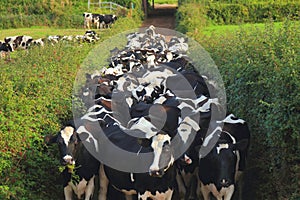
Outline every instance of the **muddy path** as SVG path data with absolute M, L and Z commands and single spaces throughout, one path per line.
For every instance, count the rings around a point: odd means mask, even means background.
M 156 27 L 172 29 L 175 29 L 175 15 L 177 7 L 177 5 L 175 4 L 155 4 L 154 9 L 154 10 L 149 11 L 148 17 L 145 19 L 142 25 L 142 27 L 147 27 L 151 25 L 153 25 Z
M 166 30 L 159 30 L 158 33 L 165 35 L 167 40 L 171 37 L 170 36 L 174 35 L 173 30 L 175 29 L 176 25 L 175 16 L 177 8 L 177 4 L 155 4 L 154 9 L 150 11 L 149 10 L 148 16 L 144 21 L 142 24 L 141 28 L 150 27 L 148 26 L 153 25 L 158 28 L 162 28 Z M 168 31 L 168 30 L 172 30 L 173 31 Z

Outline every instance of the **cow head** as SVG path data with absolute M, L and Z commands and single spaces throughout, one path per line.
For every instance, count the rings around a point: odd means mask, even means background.
M 75 159 L 77 152 L 77 148 L 76 148 L 79 143 L 80 140 L 78 135 L 73 126 L 68 125 L 64 127 L 63 127 L 59 133 L 57 135 L 53 136 L 46 136 L 45 140 L 47 144 L 57 143 L 59 148 L 61 163 L 61 164 L 66 165 L 74 165 L 75 163 Z
M 240 141 L 235 142 L 227 132 L 222 132 L 220 138 L 217 143 L 214 147 L 210 152 L 210 153 L 200 160 L 200 165 L 205 162 L 207 166 L 210 166 L 211 172 L 214 176 L 213 181 L 218 191 L 219 191 L 223 188 L 227 188 L 235 183 L 235 179 L 238 168 L 240 158 L 239 151 L 246 149 L 248 144 L 248 139 L 244 139 Z
M 153 150 L 154 156 L 153 161 L 149 169 L 149 172 L 150 176 L 159 177 L 160 177 L 164 174 L 167 169 L 173 165 L 174 159 L 173 151 L 171 148 L 171 138 L 168 134 L 162 133 L 160 133 L 152 137 L 151 147 Z

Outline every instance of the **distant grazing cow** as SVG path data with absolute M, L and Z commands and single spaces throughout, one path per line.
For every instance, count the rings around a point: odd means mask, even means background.
M 85 12 L 83 13 L 84 21 L 84 28 L 86 28 L 90 29 L 91 27 L 93 18 L 93 14 L 91 13 Z
M 210 193 L 219 200 L 230 200 L 233 194 L 235 189 L 235 185 L 243 171 L 245 169 L 247 152 L 249 145 L 250 136 L 250 132 L 248 127 L 245 121 L 240 119 L 235 118 L 233 115 L 230 115 L 223 120 L 224 126 L 221 131 L 220 136 L 217 142 L 214 146 L 212 150 L 204 157 L 200 157 L 199 166 L 199 178 L 201 182 L 201 189 L 204 199 L 205 200 L 210 200 Z M 208 141 L 204 140 L 203 145 L 205 146 Z
M 28 36 L 25 35 L 21 36 L 16 36 L 6 37 L 4 40 L 5 42 L 11 46 L 12 50 L 13 51 L 18 48 L 24 49 L 28 49 L 28 48 L 30 45 L 33 39 L 31 36 Z
M 108 28 L 117 20 L 117 16 L 115 15 L 102 15 L 100 18 L 100 24 L 101 24 L 103 28 Z
M 44 46 L 44 40 L 41 38 L 37 39 L 31 41 L 33 42 L 31 42 L 33 46 Z
M 53 45 L 59 42 L 62 37 L 63 36 L 57 35 L 51 35 L 47 37 L 47 41 L 51 44 Z
M 12 48 L 8 43 L 1 41 L 0 42 L 0 48 L 1 58 L 6 58 L 10 59 L 10 52 L 12 52 Z
M 75 131 L 75 127 L 74 122 L 66 124 L 57 135 L 53 136 L 47 136 L 45 139 L 48 144 L 57 143 L 59 148 L 60 153 L 61 163 L 66 167 L 62 173 L 63 177 L 64 194 L 66 200 L 71 200 L 73 195 L 73 191 L 80 200 L 85 194 L 85 200 L 90 200 L 93 194 L 94 190 L 94 182 L 95 176 L 99 171 L 99 161 L 94 158 L 85 147 L 82 143 L 78 133 Z M 79 176 L 79 180 L 74 181 L 72 179 L 74 175 Z

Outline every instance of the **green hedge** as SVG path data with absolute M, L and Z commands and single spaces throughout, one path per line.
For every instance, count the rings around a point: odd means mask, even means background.
M 300 129 L 299 125 L 300 119 L 300 55 L 300 29 L 299 22 L 287 21 L 281 27 L 276 29 L 272 23 L 268 23 L 263 30 L 253 27 L 252 31 L 240 29 L 237 33 L 219 36 L 200 36 L 196 38 L 205 48 L 210 53 L 220 70 L 226 87 L 228 106 L 229 111 L 246 120 L 250 125 L 252 137 L 248 165 L 248 169 L 245 174 L 244 200 L 259 199 L 269 200 L 278 199 L 298 200 L 300 198 L 299 179 L 300 169 L 299 165 L 300 157 Z M 192 32 L 196 27 L 189 27 L 190 32 L 186 33 L 192 35 L 197 35 Z
M 218 24 L 237 24 L 247 22 L 253 23 L 264 22 L 267 20 L 272 19 L 275 21 L 282 21 L 288 17 L 292 19 L 299 19 L 300 6 L 300 2 L 262 2 L 260 3 L 238 4 L 216 3 L 211 3 L 206 5 L 207 15 L 209 19 Z
M 199 4 L 193 3 L 187 3 L 189 4 L 184 4 L 178 8 L 176 15 L 176 27 L 177 31 L 179 31 L 183 33 L 194 32 L 200 32 L 202 28 L 206 26 L 206 22 L 207 20 L 205 15 L 205 11 L 204 7 Z

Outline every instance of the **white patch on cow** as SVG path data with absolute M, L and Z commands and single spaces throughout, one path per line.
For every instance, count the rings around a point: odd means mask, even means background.
M 145 133 L 145 137 L 149 139 L 150 138 L 157 134 L 158 131 L 154 125 L 149 121 L 143 117 L 141 117 L 136 121 L 137 118 L 135 118 L 129 121 L 128 124 L 129 124 L 133 121 L 135 121 L 135 122 L 129 129 L 132 130 L 139 130 Z
M 236 124 L 239 123 L 243 124 L 246 122 L 244 120 L 240 119 L 233 119 L 231 118 L 236 118 L 233 114 L 229 114 L 231 115 L 228 115 L 225 119 L 221 121 L 217 121 L 217 123 L 223 123 L 221 122 L 226 123 Z
M 220 191 L 219 192 L 214 184 L 203 185 L 205 184 L 201 183 L 201 189 L 204 199 L 205 200 L 209 200 L 209 193 L 212 193 L 215 198 L 217 198 L 217 200 L 230 200 L 233 194 L 234 190 L 234 185 L 230 185 L 229 187 L 222 187 Z
M 193 103 L 194 104 L 194 108 L 197 108 L 199 103 L 200 103 L 206 100 L 208 98 L 203 95 L 200 96 L 200 97 L 194 100 L 192 99 L 186 98 L 176 97 L 176 99 L 184 101 L 189 101 Z
M 168 99 L 166 97 L 162 96 L 160 96 L 160 97 L 156 99 L 153 103 L 154 104 L 162 104 Z
M 214 99 L 210 99 L 200 107 L 202 111 L 199 112 L 208 112 L 210 109 L 210 105 L 212 104 L 219 105 L 219 103 L 218 98 L 212 98 Z M 198 108 L 196 111 L 197 113 Z
M 86 139 L 85 141 L 90 143 L 90 139 L 91 140 L 94 142 L 93 146 L 95 147 L 95 151 L 98 152 L 99 152 L 99 149 L 98 142 L 93 136 L 84 126 L 80 126 L 77 130 L 78 135 L 79 134 L 83 133 L 87 133 L 89 135 Z
M 173 54 L 172 53 L 168 51 L 166 54 L 167 63 L 168 62 L 170 62 L 173 58 Z
M 165 134 L 157 134 L 159 135 L 155 135 L 152 139 L 151 147 L 152 147 L 154 155 L 154 160 L 150 167 L 150 171 L 158 171 L 160 169 L 159 166 L 159 162 L 160 156 L 162 152 L 162 150 L 164 143 L 168 141 L 170 144 L 171 140 L 171 137 L 169 135 Z
M 75 161 L 74 161 L 72 156 L 71 155 L 67 155 L 63 157 L 63 159 L 66 163 L 74 165 L 75 163 Z
M 193 128 L 193 130 L 198 131 L 200 130 L 200 126 L 192 119 L 188 116 L 184 118 L 180 123 L 177 129 L 180 136 L 184 143 L 186 143 L 189 136 L 192 130 Z
M 228 149 L 229 147 L 229 145 L 227 144 L 219 144 L 219 145 L 217 148 L 216 146 L 217 154 L 220 154 L 220 151 L 223 149 Z
M 233 144 L 236 144 L 236 140 L 230 133 L 226 131 L 222 131 L 222 132 L 227 134 L 231 139 Z
M 173 190 L 169 188 L 168 190 L 164 192 L 160 192 L 156 191 L 157 192 L 153 195 L 150 191 L 144 191 L 146 192 L 142 194 L 138 194 L 138 199 L 141 200 L 147 200 L 149 198 L 156 200 L 170 200 L 172 199 L 173 191 Z
M 42 46 L 43 47 L 44 46 L 44 42 L 43 42 L 42 38 L 38 38 L 40 39 L 33 40 L 32 43 L 35 45 Z
M 176 107 L 180 109 L 187 108 L 191 109 L 193 112 L 195 109 L 195 108 L 189 104 L 185 102 L 182 102 Z
M 89 92 L 83 92 L 83 96 L 88 96 L 89 94 Z
M 88 113 L 81 117 L 82 120 L 86 120 L 94 122 L 101 120 L 103 120 L 107 114 L 112 114 L 114 112 L 110 111 L 109 111 L 102 106 L 96 105 L 92 106 L 89 110 L 88 108 Z M 101 113 L 105 113 L 106 115 L 102 118 L 97 118 L 97 115 L 103 114 Z M 95 112 L 91 111 L 96 108 L 102 108 L 99 111 Z M 94 115 L 94 119 L 93 117 Z
M 125 99 L 128 106 L 131 107 L 133 104 L 133 99 L 130 97 L 128 97 Z
M 179 128 L 177 129 L 180 136 L 183 142 L 186 143 L 190 133 L 191 133 L 192 129 L 192 128 L 189 124 L 183 123 L 179 123 L 181 124 L 177 127 Z
M 132 91 L 132 94 L 135 99 L 139 101 L 143 98 L 140 96 L 140 98 L 137 94 L 137 92 L 141 92 L 144 88 L 144 86 L 142 85 L 140 85 Z
M 74 128 L 70 126 L 66 126 L 63 130 L 59 131 L 61 132 L 61 137 L 63 138 L 64 142 L 66 145 L 67 146 L 68 146 L 70 139 L 74 132 Z
M 219 125 L 216 129 L 215 127 L 215 130 L 207 136 L 206 137 L 203 142 L 202 146 L 206 146 L 210 143 L 209 142 L 213 137 L 217 131 L 222 131 L 222 129 Z
M 132 182 L 136 181 L 134 179 L 133 173 L 130 173 L 130 177 L 131 181 Z

